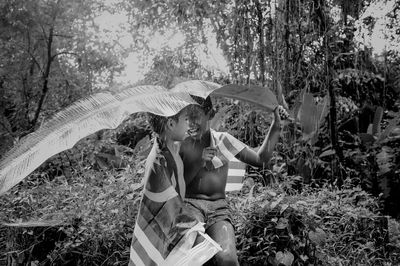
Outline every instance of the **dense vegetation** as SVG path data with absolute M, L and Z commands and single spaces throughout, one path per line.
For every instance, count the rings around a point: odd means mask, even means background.
M 285 124 L 284 132 L 268 169 L 248 168 L 245 189 L 239 193 L 229 193 L 228 197 L 235 212 L 239 258 L 244 265 L 400 265 L 400 198 L 399 61 L 399 1 L 280 0 L 257 1 L 114 1 L 111 5 L 95 0 L 44 1 L 30 0 L 7 0 L 0 3 L 0 157 L 18 140 L 36 129 L 51 116 L 82 97 L 107 89 L 120 90 L 116 77 L 124 69 L 123 60 L 132 50 L 153 58 L 150 70 L 138 84 L 161 84 L 167 87 L 177 81 L 173 78 L 209 80 L 223 84 L 230 83 L 263 85 L 271 88 L 296 120 Z M 73 148 L 54 156 L 22 182 L 0 198 L 0 251 L 0 261 L 24 265 L 125 265 L 129 255 L 129 245 L 141 190 L 141 183 L 150 133 L 145 117 L 137 113 L 114 130 L 103 130 L 81 141 Z M 220 117 L 219 129 L 228 131 L 255 148 L 262 141 L 270 123 L 270 114 L 233 100 L 215 99 L 215 105 L 227 115 Z M 229 64 L 229 74 L 204 64 L 198 56 L 199 47 L 211 56 L 206 46 L 211 42 L 210 31 L 215 33 L 217 42 Z M 95 17 L 105 12 L 112 14 L 126 14 L 128 23 L 115 30 L 108 41 L 99 37 L 103 33 Z M 185 41 L 177 48 L 165 47 L 157 52 L 151 44 L 149 32 L 167 33 L 171 29 L 182 33 Z M 387 41 L 386 49 L 377 55 L 368 42 L 368 38 L 383 19 Z M 385 2 L 392 8 L 375 17 L 370 7 Z M 123 31 L 127 31 L 132 38 L 128 46 L 120 41 Z

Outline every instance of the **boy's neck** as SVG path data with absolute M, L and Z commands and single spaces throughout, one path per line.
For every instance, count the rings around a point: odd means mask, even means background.
M 210 129 L 208 129 L 198 138 L 192 138 L 195 142 L 199 142 L 202 143 L 202 144 L 207 146 L 209 144 L 210 140 L 211 133 Z

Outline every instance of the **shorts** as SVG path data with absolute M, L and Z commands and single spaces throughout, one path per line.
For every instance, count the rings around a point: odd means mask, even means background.
M 223 220 L 230 222 L 233 226 L 233 221 L 230 207 L 226 199 L 219 199 L 214 201 L 208 200 L 189 198 L 185 198 L 185 204 L 187 208 L 193 215 L 198 221 L 205 223 L 205 231 L 214 224 L 219 221 L 225 221 Z

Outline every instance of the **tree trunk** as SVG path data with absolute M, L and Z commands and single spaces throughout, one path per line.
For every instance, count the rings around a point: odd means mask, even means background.
M 235 0 L 235 9 L 234 14 L 235 12 L 235 16 L 233 19 L 235 20 L 233 28 L 234 32 L 234 37 L 233 44 L 234 50 L 233 55 L 233 59 L 231 63 L 232 67 L 231 68 L 232 74 L 233 72 L 232 77 L 235 83 L 238 83 L 239 81 L 239 76 L 236 69 L 235 65 L 238 60 L 238 49 L 239 45 L 238 40 L 238 31 L 237 33 L 238 22 L 237 22 L 239 14 L 238 13 L 239 5 L 238 0 Z
M 255 5 L 257 10 L 257 15 L 258 21 L 257 28 L 259 39 L 259 55 L 260 73 L 260 77 L 262 85 L 263 87 L 265 84 L 265 52 L 264 54 L 265 48 L 264 40 L 263 23 L 263 18 L 262 9 L 259 1 L 258 0 L 254 0 Z
M 54 26 L 51 26 L 51 27 L 49 31 L 49 35 L 47 41 L 47 59 L 45 72 L 43 74 L 43 84 L 41 96 L 36 110 L 35 115 L 31 123 L 31 131 L 33 131 L 35 127 L 37 122 L 45 99 L 47 95 L 48 89 L 49 91 L 48 85 L 50 74 L 51 69 L 51 65 L 54 59 L 54 57 L 52 54 L 52 46 L 54 35 Z
M 283 89 L 285 90 L 285 94 L 289 89 L 290 83 L 290 66 L 289 62 L 290 58 L 290 43 L 289 39 L 290 35 L 290 29 L 289 25 L 290 21 L 290 0 L 286 0 L 285 7 L 286 5 L 285 12 L 285 38 L 284 36 L 285 42 L 285 59 L 284 84 Z
M 329 115 L 331 142 L 332 146 L 335 151 L 336 155 L 332 161 L 331 170 L 332 168 L 332 175 L 337 181 L 341 179 L 341 175 L 340 170 L 338 166 L 338 158 L 340 162 L 343 158 L 343 153 L 339 146 L 337 131 L 336 101 L 334 86 L 332 79 L 334 74 L 333 63 L 333 56 L 329 45 L 330 43 L 329 33 L 325 31 L 329 30 L 328 20 L 326 19 L 325 6 L 322 0 L 318 9 L 319 19 L 319 23 L 320 33 L 323 34 L 323 40 L 325 51 L 325 83 L 327 87 L 330 98 L 330 108 Z
M 245 28 L 246 46 L 246 50 L 247 56 L 246 61 L 247 59 L 246 66 L 246 84 L 250 84 L 251 69 L 252 63 L 252 57 L 253 43 L 251 33 L 251 28 L 250 30 L 251 25 L 248 24 L 249 19 L 249 13 L 250 11 L 247 7 L 245 11 L 246 16 L 245 25 L 244 30 Z

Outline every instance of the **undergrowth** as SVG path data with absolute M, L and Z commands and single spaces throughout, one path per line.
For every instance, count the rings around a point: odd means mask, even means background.
M 352 188 L 339 190 L 331 188 L 314 189 L 306 188 L 301 193 L 289 194 L 282 184 L 263 187 L 254 197 L 250 194 L 245 198 L 235 202 L 238 248 L 241 265 L 364 265 L 398 265 L 400 261 L 400 246 L 399 223 L 389 217 L 381 216 L 378 205 L 376 200 L 359 188 Z
M 229 193 L 228 198 L 234 211 L 239 257 L 242 265 L 398 265 L 400 261 L 400 224 L 387 216 L 382 218 L 376 199 L 358 188 L 341 189 L 325 188 L 315 189 L 307 188 L 298 193 L 290 189 L 290 181 L 263 187 L 254 186 L 248 193 Z M 126 265 L 129 257 L 129 246 L 141 191 L 141 175 L 136 169 L 128 168 L 118 172 L 100 172 L 88 171 L 75 180 L 67 180 L 62 176 L 40 185 L 27 188 L 14 189 L 4 197 L 0 197 L 1 222 L 16 223 L 46 221 L 56 221 L 55 232 L 52 237 L 54 244 L 45 246 L 45 230 L 51 230 L 51 226 L 41 231 L 36 227 L 30 227 L 28 223 L 21 227 L 12 227 L 4 241 L 8 241 L 8 254 L 12 254 L 23 264 L 29 260 L 34 265 Z M 139 172 L 144 163 L 143 159 L 139 164 Z M 28 180 L 24 186 L 30 185 Z M 384 221 L 388 221 L 387 228 Z M 58 231 L 58 238 L 54 236 Z
M 129 254 L 129 247 L 141 192 L 142 185 L 137 170 L 144 166 L 141 162 L 137 169 L 128 168 L 119 172 L 103 172 L 89 170 L 73 180 L 67 180 L 64 176 L 60 176 L 50 182 L 28 188 L 26 183 L 23 188 L 15 189 L 5 197 L 0 198 L 1 222 L 19 224 L 23 227 L 14 227 L 14 234 L 8 234 L 9 253 L 15 253 L 18 262 L 22 265 L 28 259 L 40 265 L 125 265 Z M 42 231 L 37 231 L 35 224 L 39 221 L 55 225 L 58 231 L 63 233 L 55 241 L 54 245 L 42 246 L 40 250 L 33 248 L 45 240 L 41 235 L 50 228 L 44 226 Z M 46 253 L 44 259 L 42 253 Z

